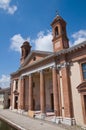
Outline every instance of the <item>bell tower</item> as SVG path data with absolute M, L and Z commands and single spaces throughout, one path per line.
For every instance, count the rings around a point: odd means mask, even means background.
M 23 64 L 25 59 L 28 55 L 30 53 L 31 49 L 30 43 L 27 41 L 25 41 L 21 47 L 21 59 L 20 60 L 21 64 Z
M 65 49 L 69 48 L 69 41 L 67 37 L 66 28 L 66 23 L 62 17 L 58 15 L 57 15 L 51 24 L 52 28 L 53 38 L 52 42 L 53 40 L 53 51 L 55 52 Z

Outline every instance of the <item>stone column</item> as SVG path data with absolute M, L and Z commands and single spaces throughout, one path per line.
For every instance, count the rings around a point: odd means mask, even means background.
M 65 65 L 66 66 L 62 67 L 61 74 L 62 72 L 62 78 L 63 90 L 64 104 L 64 109 L 65 117 L 67 117 L 72 118 L 73 116 L 73 112 L 72 99 L 71 87 L 70 82 L 70 77 L 69 66 Z
M 13 82 L 13 101 L 12 102 L 13 106 L 12 104 L 14 110 L 15 108 L 15 97 L 14 93 L 15 89 L 16 81 L 15 79 Z
M 46 98 L 45 92 L 45 88 L 44 77 L 43 70 L 41 70 L 40 73 L 40 102 L 41 114 L 43 115 L 44 113 L 44 116 L 46 111 L 45 108 L 46 110 L 45 106 L 46 108 L 45 101 L 45 96 Z
M 25 86 L 25 81 L 23 80 L 25 80 L 22 76 L 21 81 L 20 90 L 19 94 L 20 98 L 19 109 L 24 110 L 25 95 L 24 88 L 25 87 L 24 84 Z
M 33 89 L 32 86 L 33 88 L 32 83 L 32 75 L 30 73 L 29 78 L 29 110 L 33 110 Z
M 59 93 L 58 89 L 57 76 L 57 72 L 56 67 L 53 67 L 52 70 L 52 76 L 53 84 L 53 88 L 54 102 L 54 108 L 55 116 L 60 116 L 60 112 L 59 101 Z

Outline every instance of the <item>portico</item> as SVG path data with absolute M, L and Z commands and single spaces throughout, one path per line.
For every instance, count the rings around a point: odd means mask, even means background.
M 67 96 L 69 95 L 69 91 L 66 91 L 66 95 L 64 93 L 65 91 L 63 87 L 64 87 L 61 83 L 61 78 L 63 78 L 59 75 L 62 75 L 64 78 L 64 74 L 65 76 L 67 72 L 64 73 L 63 70 L 64 67 L 64 70 L 67 66 L 67 64 L 65 62 L 60 65 L 61 66 L 63 67 L 59 67 L 58 68 L 59 64 L 57 64 L 57 66 L 55 62 L 50 62 L 52 63 L 45 64 L 41 66 L 40 67 L 40 62 L 38 66 L 38 67 L 34 65 L 34 70 L 29 71 L 25 73 L 22 73 L 22 75 L 20 75 L 19 79 L 15 81 L 14 79 L 15 86 L 14 88 L 16 88 L 16 84 L 15 82 L 18 81 L 18 94 L 19 92 L 18 99 L 18 112 L 19 110 L 24 111 L 39 111 L 39 113 L 38 117 L 42 119 L 43 117 L 43 119 L 47 116 L 47 112 L 51 112 L 55 113 L 52 115 L 56 118 L 53 119 L 54 123 L 56 120 L 56 123 L 62 122 L 68 111 L 68 109 L 72 109 L 72 106 L 67 105 L 65 102 L 66 97 L 63 96 Z M 70 123 L 71 121 L 71 117 L 72 119 L 73 115 L 71 115 L 71 111 L 69 111 L 68 115 L 66 116 L 70 118 Z M 65 77 L 65 81 L 69 82 L 67 77 Z M 14 101 L 12 102 L 15 102 L 15 99 L 13 99 Z M 63 83 L 64 85 L 64 81 L 62 81 Z M 65 105 L 65 110 L 64 108 Z M 70 98 L 69 96 L 68 98 Z

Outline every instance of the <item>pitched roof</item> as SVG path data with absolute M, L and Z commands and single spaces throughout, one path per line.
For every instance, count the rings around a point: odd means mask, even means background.
M 73 51 L 78 50 L 78 49 L 86 46 L 86 41 L 85 41 L 81 43 L 71 47 L 66 49 L 64 49 L 58 52 L 56 52 L 56 55 L 59 55 L 68 53 Z
M 20 67 L 24 66 L 28 61 L 29 58 L 34 54 L 41 54 L 47 56 L 53 53 L 54 52 L 42 51 L 36 50 L 32 50 L 31 52 L 26 58 L 24 62 Z
M 42 59 L 34 63 L 35 64 L 42 62 L 44 60 L 48 59 L 52 57 L 57 56 L 64 54 L 71 53 L 71 52 L 79 49 L 80 48 L 84 48 L 86 45 L 86 41 L 83 42 L 77 45 L 71 47 L 67 49 L 62 50 L 57 52 L 52 52 L 38 51 L 32 51 L 27 57 L 24 64 L 27 62 L 28 62 L 28 58 L 33 54 L 31 53 L 42 54 L 46 54 L 46 56 Z M 21 67 L 15 72 L 10 75 L 12 75 L 16 74 L 23 69 L 24 69 L 23 66 L 19 66 Z M 32 66 L 30 65 L 26 67 Z

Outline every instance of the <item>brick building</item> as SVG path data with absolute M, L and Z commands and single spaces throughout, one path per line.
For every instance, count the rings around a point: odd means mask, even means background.
M 21 58 L 20 60 L 21 64 L 19 69 L 15 72 L 11 74 L 11 105 L 12 109 L 15 109 L 29 111 L 40 111 L 39 115 L 40 115 L 41 118 L 46 117 L 46 113 L 49 112 L 53 112 L 54 116 L 53 120 L 57 123 L 61 122 L 62 123 L 72 125 L 76 123 L 76 124 L 84 126 L 86 125 L 86 41 L 75 46 L 71 47 L 69 47 L 69 41 L 67 37 L 66 28 L 66 23 L 62 17 L 58 15 L 57 15 L 51 24 L 52 28 L 53 40 L 52 39 L 53 48 L 53 52 L 35 51 L 31 51 L 31 47 L 29 42 L 25 41 L 21 47 Z

